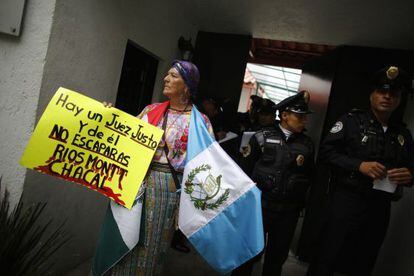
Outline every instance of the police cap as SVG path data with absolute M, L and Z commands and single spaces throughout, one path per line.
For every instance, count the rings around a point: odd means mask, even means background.
M 272 101 L 270 99 L 266 99 L 262 98 L 261 101 L 260 105 L 257 110 L 258 113 L 268 113 L 275 114 L 277 109 L 276 108 L 276 104 Z
M 375 73 L 372 79 L 372 85 L 374 89 L 373 90 L 389 91 L 394 92 L 400 92 L 407 88 L 409 88 L 410 84 L 410 80 L 406 72 L 400 68 L 396 66 L 390 66 L 384 68 L 380 70 Z
M 262 98 L 256 95 L 251 95 L 253 96 L 250 96 L 251 101 L 251 105 L 250 107 L 255 110 L 257 110 L 262 104 Z
M 289 111 L 294 113 L 307 114 L 312 113 L 314 112 L 309 109 L 308 103 L 310 98 L 310 96 L 309 92 L 304 90 L 299 92 L 298 93 L 283 100 L 279 103 L 276 105 L 276 109 L 280 112 L 285 111 Z

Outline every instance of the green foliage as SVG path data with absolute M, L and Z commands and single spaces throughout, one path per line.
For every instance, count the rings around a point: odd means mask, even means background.
M 185 193 L 189 194 L 193 194 L 192 193 L 194 190 L 192 185 L 189 185 L 184 188 L 185 192 Z
M 217 208 L 226 201 L 229 196 L 230 190 L 231 189 L 226 189 L 225 191 L 215 202 L 211 203 L 206 203 L 203 209 L 203 210 L 208 209 L 212 209 L 212 210 Z
M 51 228 L 52 219 L 42 225 L 37 222 L 47 203 L 40 203 L 34 204 L 28 207 L 24 207 L 21 199 L 16 207 L 10 211 L 9 194 L 6 189 L 4 196 L 0 198 L 0 275 L 45 275 L 50 268 L 50 262 L 47 267 L 45 264 L 51 256 L 69 240 L 64 235 L 62 230 L 63 223 L 56 229 L 52 231 L 48 237 L 42 238 L 45 232 Z M 0 179 L 0 189 L 1 187 L 1 177 Z
M 191 184 L 193 182 L 195 175 L 197 175 L 199 172 L 204 171 L 211 169 L 211 166 L 207 164 L 202 164 L 204 165 L 201 165 L 192 170 L 188 175 L 187 183 L 188 181 Z
M 202 210 L 212 209 L 216 209 L 228 199 L 230 193 L 230 189 L 226 189 L 224 193 L 214 202 L 207 202 L 216 196 L 219 191 L 221 184 L 222 175 L 219 175 L 215 180 L 218 187 L 217 192 L 213 195 L 211 197 L 207 197 L 203 199 L 198 198 L 193 196 L 192 194 L 194 190 L 193 186 L 195 186 L 193 182 L 196 175 L 200 172 L 210 170 L 211 166 L 207 164 L 203 164 L 193 169 L 188 175 L 185 185 L 184 191 L 189 195 L 191 200 L 196 208 Z

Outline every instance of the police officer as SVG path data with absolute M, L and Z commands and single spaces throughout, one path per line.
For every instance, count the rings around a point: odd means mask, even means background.
M 258 109 L 264 104 L 262 103 L 266 104 L 266 101 L 262 98 L 256 95 L 251 95 L 250 98 L 251 103 L 248 111 L 243 113 L 238 112 L 237 115 L 237 122 L 238 128 L 233 130 L 234 131 L 238 134 L 241 134 L 246 131 L 256 131 L 260 129 L 260 125 L 258 123 Z
M 304 206 L 305 194 L 311 182 L 314 163 L 314 145 L 310 138 L 303 133 L 309 111 L 308 107 L 309 93 L 304 91 L 282 101 L 278 105 L 274 105 L 270 100 L 264 100 L 263 105 L 258 110 L 260 124 L 265 126 L 252 137 L 241 161 L 241 166 L 250 177 L 255 181 L 262 192 L 262 205 L 264 230 L 267 235 L 267 245 L 265 249 L 265 257 L 263 269 L 263 275 L 281 275 L 282 267 L 288 256 L 289 248 L 300 212 Z M 250 275 L 254 261 L 250 261 L 235 271 L 234 275 Z M 275 121 L 275 110 L 279 110 L 280 121 Z
M 397 67 L 389 67 L 376 74 L 370 96 L 370 111 L 354 110 L 339 118 L 331 129 L 320 148 L 320 160 L 331 167 L 335 178 L 335 187 L 330 203 L 328 220 L 319 249 L 314 260 L 308 270 L 308 275 L 333 275 L 334 266 L 339 260 L 344 248 L 351 252 L 347 271 L 342 271 L 352 275 L 371 275 L 380 248 L 383 242 L 388 227 L 390 216 L 390 201 L 400 199 L 403 186 L 412 185 L 414 162 L 413 141 L 409 132 L 403 124 L 394 122 L 390 119 L 394 110 L 399 106 L 403 89 L 406 84 L 406 80 Z

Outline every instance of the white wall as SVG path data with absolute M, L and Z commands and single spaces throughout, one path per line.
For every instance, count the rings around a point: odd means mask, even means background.
M 16 37 L 0 34 L 0 159 L 0 176 L 2 176 L 2 185 L 6 186 L 11 195 L 11 201 L 13 205 L 18 201 L 22 192 L 26 170 L 18 164 L 21 155 L 34 126 L 36 112 L 47 50 L 55 5 L 55 0 L 29 0 L 26 5 L 26 9 L 23 20 L 22 31 L 20 37 Z
M 237 112 L 246 112 L 248 109 L 249 108 L 248 103 L 250 99 L 250 97 L 254 92 L 253 88 L 249 87 L 251 86 L 243 85 L 240 97 L 240 99 Z
M 413 2 L 409 0 L 388 1 L 366 0 L 343 0 L 339 1 L 319 0 L 315 1 L 297 0 L 284 1 L 266 0 L 211 1 L 181 0 L 193 8 L 191 13 L 204 31 L 230 33 L 251 33 L 254 37 L 290 41 L 334 45 L 352 45 L 404 49 L 414 49 L 414 39 L 413 34 L 414 18 L 412 14 Z
M 47 58 L 45 77 L 42 87 L 40 108 L 44 107 L 58 86 L 62 86 L 82 92 L 99 100 L 115 101 L 127 39 L 131 40 L 161 59 L 154 92 L 160 96 L 163 75 L 167 71 L 171 61 L 178 56 L 177 42 L 180 35 L 191 37 L 195 40 L 196 28 L 187 20 L 179 5 L 161 0 L 131 0 L 115 1 L 105 0 L 101 1 L 95 0 L 84 1 L 78 0 L 58 1 L 56 9 L 56 15 L 53 28 L 50 47 Z
M 188 21 L 180 6 L 173 1 L 151 0 L 124 0 L 120 1 L 106 0 L 73 0 L 69 1 L 57 1 L 55 14 L 39 100 L 38 118 L 59 86 L 78 91 L 98 100 L 115 102 L 122 66 L 124 53 L 128 38 L 161 59 L 156 80 L 154 101 L 161 98 L 162 80 L 172 61 L 178 54 L 177 44 L 178 38 L 182 35 L 195 41 L 196 27 Z M 66 220 L 65 231 L 73 237 L 70 243 L 56 254 L 57 265 L 50 273 L 61 274 L 90 258 L 94 252 L 98 235 L 108 200 L 101 195 L 91 190 L 73 183 L 61 181 L 49 176 L 29 171 L 25 183 L 25 200 L 29 202 L 46 201 L 48 205 L 44 219 L 52 218 L 57 223 Z

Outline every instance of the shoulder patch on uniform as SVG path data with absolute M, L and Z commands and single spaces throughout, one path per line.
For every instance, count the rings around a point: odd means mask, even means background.
M 362 109 L 354 108 L 348 112 L 348 115 L 352 115 L 351 116 L 355 114 L 362 113 L 365 111 Z
M 336 133 L 340 132 L 343 128 L 343 123 L 341 121 L 337 121 L 331 129 L 330 132 L 331 133 L 335 134 Z

